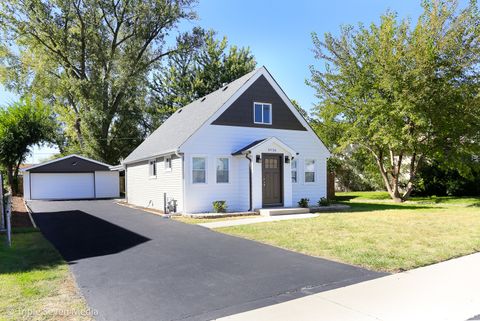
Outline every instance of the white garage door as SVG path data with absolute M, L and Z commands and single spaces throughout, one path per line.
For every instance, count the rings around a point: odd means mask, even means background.
M 94 173 L 31 173 L 30 177 L 31 179 L 31 199 L 73 199 L 94 198 Z

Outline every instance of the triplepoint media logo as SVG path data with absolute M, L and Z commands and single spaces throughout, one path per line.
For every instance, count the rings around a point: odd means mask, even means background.
M 98 316 L 98 310 L 89 308 L 85 309 L 46 309 L 46 308 L 38 310 L 32 309 L 26 308 L 28 309 L 22 309 L 15 314 L 14 311 L 10 311 L 11 316 L 15 315 L 19 315 L 22 320 L 30 320 L 35 317 L 44 316 L 54 316 L 58 317 L 77 316 L 88 316 L 93 317 Z

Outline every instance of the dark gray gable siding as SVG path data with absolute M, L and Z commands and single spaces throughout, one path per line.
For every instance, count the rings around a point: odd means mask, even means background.
M 228 108 L 211 124 L 215 125 L 237 126 L 294 130 L 306 131 L 307 130 L 300 122 L 283 100 L 275 91 L 266 78 L 262 75 Z M 272 103 L 272 125 L 255 124 L 253 117 L 253 102 Z
M 62 160 L 41 166 L 30 170 L 31 173 L 71 173 L 80 172 L 109 171 L 108 165 L 106 166 L 80 158 L 74 156 L 74 157 L 67 158 Z

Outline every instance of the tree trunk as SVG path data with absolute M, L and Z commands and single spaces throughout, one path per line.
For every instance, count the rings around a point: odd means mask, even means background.
M 403 202 L 403 200 L 400 194 L 398 186 L 398 179 L 399 175 L 392 175 L 392 178 L 390 182 L 387 171 L 385 169 L 383 162 L 383 154 L 381 151 L 377 154 L 373 153 L 375 159 L 383 180 L 386 188 L 390 196 L 394 202 Z
M 81 121 L 80 117 L 77 117 L 75 121 L 74 127 L 77 135 L 77 137 L 79 144 L 80 148 L 84 149 L 83 137 L 81 129 Z
M 14 180 L 13 166 L 9 165 L 7 167 L 7 178 L 10 191 L 13 194 L 11 195 L 15 195 L 16 193 L 17 188 L 16 188 Z
M 418 171 L 419 167 L 420 167 L 423 160 L 423 155 L 419 155 L 418 160 L 416 158 L 417 156 L 415 152 L 412 156 L 410 164 L 410 175 L 409 180 L 407 184 L 407 188 L 405 192 L 402 197 L 404 201 L 409 198 L 412 191 L 413 191 L 414 185 Z

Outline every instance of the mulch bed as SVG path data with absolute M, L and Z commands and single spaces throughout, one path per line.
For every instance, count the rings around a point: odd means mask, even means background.
M 29 216 L 26 208 L 23 201 L 23 198 L 18 196 L 13 196 L 12 199 L 12 218 L 11 220 L 12 228 L 16 228 L 33 227 L 32 223 Z

